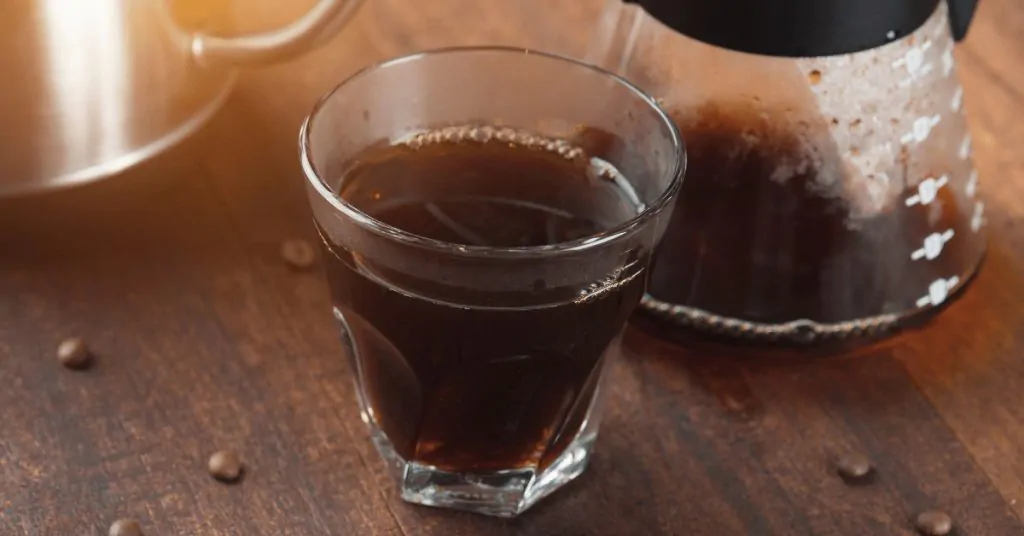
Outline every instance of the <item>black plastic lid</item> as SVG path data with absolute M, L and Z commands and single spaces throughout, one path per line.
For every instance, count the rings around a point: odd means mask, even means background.
M 803 57 L 824 56 L 857 52 L 877 47 L 910 34 L 917 29 L 935 12 L 940 0 L 626 0 L 640 5 L 650 14 L 678 32 L 704 42 L 734 50 L 776 56 Z M 951 0 L 954 37 L 961 38 L 965 33 L 977 0 Z
M 950 22 L 955 40 L 959 41 L 965 38 L 967 33 L 978 3 L 981 0 L 948 0 L 950 12 Z

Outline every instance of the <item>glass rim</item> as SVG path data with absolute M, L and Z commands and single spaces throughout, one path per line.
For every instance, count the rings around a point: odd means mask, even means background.
M 676 125 L 655 99 L 621 76 L 594 65 L 562 55 L 528 48 L 508 46 L 458 46 L 432 49 L 399 56 L 374 63 L 360 69 L 336 85 L 317 100 L 301 125 L 299 136 L 299 149 L 302 168 L 307 180 L 317 193 L 336 210 L 362 228 L 403 244 L 460 256 L 512 258 L 586 251 L 628 236 L 645 225 L 665 208 L 681 187 L 686 164 L 686 154 L 684 142 Z M 429 57 L 469 53 L 485 53 L 538 56 L 563 63 L 568 67 L 580 68 L 611 79 L 654 110 L 658 118 L 668 129 L 675 155 L 669 183 L 652 203 L 646 205 L 643 211 L 626 221 L 607 230 L 569 241 L 537 246 L 504 247 L 467 245 L 432 239 L 402 229 L 376 219 L 336 195 L 325 183 L 312 161 L 310 133 L 311 127 L 326 104 L 351 83 L 380 70 Z

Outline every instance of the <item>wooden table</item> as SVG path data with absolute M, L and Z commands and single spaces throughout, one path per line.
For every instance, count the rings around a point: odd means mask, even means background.
M 1024 13 L 1016 0 L 984 0 L 969 41 L 958 52 L 988 209 L 991 249 L 982 273 L 967 294 L 930 326 L 856 358 L 777 363 L 741 361 L 706 350 L 685 350 L 631 327 L 624 337 L 625 358 L 615 365 L 610 407 L 593 465 L 582 478 L 517 520 L 506 521 L 410 506 L 399 501 L 361 427 L 320 272 L 295 273 L 279 262 L 277 244 L 286 237 L 312 235 L 293 144 L 297 122 L 318 92 L 372 59 L 424 46 L 480 40 L 519 42 L 507 26 L 530 21 L 529 9 L 505 17 L 465 1 L 374 0 L 332 45 L 288 66 L 250 74 L 220 117 L 191 146 L 136 172 L 154 178 L 156 194 L 93 192 L 0 208 L 0 535 L 102 535 L 112 520 L 124 516 L 139 518 L 149 535 L 636 535 L 657 534 L 910 535 L 914 513 L 935 507 L 953 515 L 960 535 L 998 536 L 1024 534 L 1024 135 Z M 831 473 L 829 457 L 847 447 L 867 453 L 877 464 L 878 478 L 872 486 L 848 487 Z M 236 448 L 249 466 L 239 486 L 218 485 L 204 471 L 207 455 L 218 448 Z M 70 334 L 85 337 L 100 356 L 94 369 L 76 374 L 56 364 L 53 349 Z M 593 5 L 561 14 L 584 21 L 595 14 Z M 460 19 L 474 31 L 456 32 Z

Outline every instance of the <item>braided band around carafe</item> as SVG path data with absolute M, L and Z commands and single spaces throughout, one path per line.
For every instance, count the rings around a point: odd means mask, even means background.
M 795 320 L 778 324 L 759 323 L 728 318 L 688 307 L 661 301 L 645 293 L 640 305 L 642 311 L 661 320 L 669 322 L 677 326 L 745 341 L 806 345 L 860 339 L 873 339 L 893 332 L 904 317 L 894 314 L 884 314 L 869 318 L 839 323 L 820 323 L 805 319 Z

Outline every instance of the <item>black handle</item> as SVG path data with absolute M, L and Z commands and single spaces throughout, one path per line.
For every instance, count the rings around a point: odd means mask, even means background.
M 935 12 L 940 0 L 625 0 L 640 5 L 651 15 L 680 33 L 704 42 L 733 50 L 777 56 L 806 57 L 852 53 L 877 47 L 910 34 L 917 29 Z M 977 0 L 949 0 L 958 11 Z
M 955 40 L 959 41 L 963 40 L 966 36 L 978 4 L 979 0 L 948 0 L 949 6 L 951 31 Z

